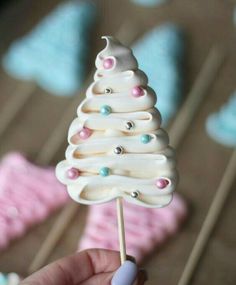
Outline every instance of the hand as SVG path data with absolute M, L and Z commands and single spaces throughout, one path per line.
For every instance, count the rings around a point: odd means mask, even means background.
M 110 285 L 113 276 L 115 272 L 120 266 L 120 257 L 118 252 L 108 250 L 98 249 L 89 249 L 61 259 L 43 268 L 30 276 L 21 282 L 20 285 Z M 146 280 L 146 276 L 143 271 L 139 271 L 134 285 L 143 285 Z M 123 284 L 126 285 L 132 285 L 130 284 Z

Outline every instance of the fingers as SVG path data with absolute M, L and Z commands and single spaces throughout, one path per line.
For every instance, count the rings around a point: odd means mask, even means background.
M 92 249 L 90 250 L 82 251 L 68 257 L 59 260 L 47 266 L 42 269 L 21 282 L 20 285 L 77 285 L 87 280 L 93 276 L 100 273 L 109 273 L 115 271 L 120 265 L 120 260 L 119 253 L 114 251 L 98 249 Z
M 147 272 L 144 270 L 139 270 L 136 281 L 135 281 L 134 285 L 143 285 L 148 279 Z
M 79 284 L 78 285 L 109 285 L 111 284 L 111 280 L 114 274 L 114 272 L 109 272 L 111 273 L 102 273 L 95 275 L 94 276 Z
M 105 285 L 110 285 L 114 274 L 120 266 L 120 260 L 119 253 L 114 251 L 105 250 L 99 249 L 92 249 L 90 250 L 83 251 L 57 261 L 45 267 L 39 271 L 29 277 L 20 283 L 20 285 L 91 285 L 98 284 Z M 134 285 L 143 285 L 147 278 L 146 273 L 142 270 L 140 270 L 136 278 Z M 129 257 L 129 259 L 134 259 Z
M 111 273 L 102 273 L 95 275 L 87 280 L 79 284 L 80 285 L 95 285 L 93 284 L 100 285 L 110 285 L 111 283 L 112 278 L 114 274 L 114 272 L 109 272 Z M 144 284 L 147 280 L 147 276 L 146 271 L 142 270 L 141 269 L 138 273 L 137 277 L 134 284 L 132 285 L 144 285 Z

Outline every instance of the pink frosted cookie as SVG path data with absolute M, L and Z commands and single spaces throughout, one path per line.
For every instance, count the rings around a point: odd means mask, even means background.
M 187 214 L 187 207 L 185 202 L 178 194 L 174 194 L 173 202 L 165 208 L 157 209 L 144 208 L 133 204 L 127 203 L 124 204 L 124 211 L 126 234 L 126 239 L 127 253 L 135 257 L 138 263 L 155 248 L 160 247 L 165 241 L 176 233 Z M 118 250 L 119 242 L 118 243 L 117 223 L 115 203 L 116 202 L 106 203 L 106 204 L 90 206 L 90 209 L 87 220 L 87 225 L 79 244 L 79 249 L 94 248 L 104 248 Z
M 60 184 L 55 177 L 53 168 L 42 168 L 34 165 L 29 162 L 19 153 L 10 153 L 4 157 L 0 163 L 0 244 L 0 249 L 7 247 L 10 241 L 23 235 L 28 228 L 33 225 L 45 220 L 52 211 L 66 203 L 68 196 L 63 185 Z

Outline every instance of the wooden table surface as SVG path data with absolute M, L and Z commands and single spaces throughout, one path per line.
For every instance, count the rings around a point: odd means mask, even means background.
M 149 274 L 149 285 L 159 284 L 174 285 L 179 279 L 220 181 L 224 170 L 232 153 L 232 149 L 228 149 L 214 142 L 207 136 L 204 128 L 207 115 L 218 108 L 228 97 L 235 88 L 236 68 L 235 40 L 236 32 L 232 19 L 233 7 L 233 1 L 211 0 L 174 0 L 162 6 L 151 9 L 146 9 L 132 5 L 128 0 L 101 0 L 99 4 L 101 15 L 94 36 L 92 63 L 98 50 L 103 46 L 103 42 L 97 39 L 104 34 L 115 34 L 121 24 L 130 18 L 137 27 L 138 35 L 142 34 L 155 25 L 167 21 L 173 21 L 181 25 L 187 33 L 187 49 L 185 65 L 186 73 L 186 97 L 212 45 L 218 43 L 227 48 L 227 58 L 191 126 L 178 151 L 179 169 L 181 178 L 178 190 L 186 198 L 190 205 L 190 216 L 182 231 L 159 251 L 154 253 L 144 264 Z M 20 150 L 33 160 L 59 120 L 66 106 L 71 102 L 69 98 L 61 98 L 47 94 L 37 87 L 34 94 L 21 111 L 15 120 L 1 138 L 0 151 L 1 156 L 12 150 Z M 236 217 L 235 191 L 236 183 L 234 183 L 229 197 L 191 283 L 193 285 L 197 284 L 232 285 L 236 284 L 235 263 L 236 258 L 235 243 L 236 230 L 234 218 Z M 60 1 L 54 0 L 35 1 L 25 0 L 12 1 L 0 10 L 0 49 L 1 55 L 13 40 L 26 32 L 55 6 Z M 10 247 L 0 255 L 0 270 L 5 272 L 14 271 L 26 276 L 28 267 L 59 213 L 55 213 L 44 223 L 32 229 L 23 238 L 12 243 Z M 83 228 L 87 207 L 81 206 L 77 215 L 50 257 L 49 262 L 74 251 Z M 18 91 L 23 83 L 10 78 L 1 69 L 0 74 L 0 113 L 6 102 L 13 96 L 19 96 Z M 66 145 L 66 132 L 65 143 L 55 157 L 53 164 L 63 158 Z M 74 112 L 71 117 L 75 116 Z

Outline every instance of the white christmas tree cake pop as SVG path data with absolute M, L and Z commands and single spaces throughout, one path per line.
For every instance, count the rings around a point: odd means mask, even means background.
M 176 163 L 173 149 L 169 145 L 168 134 L 161 128 L 161 117 L 159 111 L 154 107 L 156 103 L 156 94 L 148 85 L 147 76 L 138 68 L 138 64 L 130 49 L 124 46 L 113 37 L 103 37 L 107 43 L 105 49 L 100 52 L 96 59 L 97 70 L 94 77 L 94 81 L 87 90 L 85 99 L 78 108 L 77 112 L 78 116 L 70 125 L 68 137 L 69 145 L 66 151 L 66 159 L 57 165 L 56 174 L 59 180 L 66 185 L 70 196 L 79 203 L 90 204 L 104 203 L 119 197 L 138 205 L 148 207 L 162 207 L 168 204 L 172 198 L 172 193 L 176 187 L 177 179 Z

